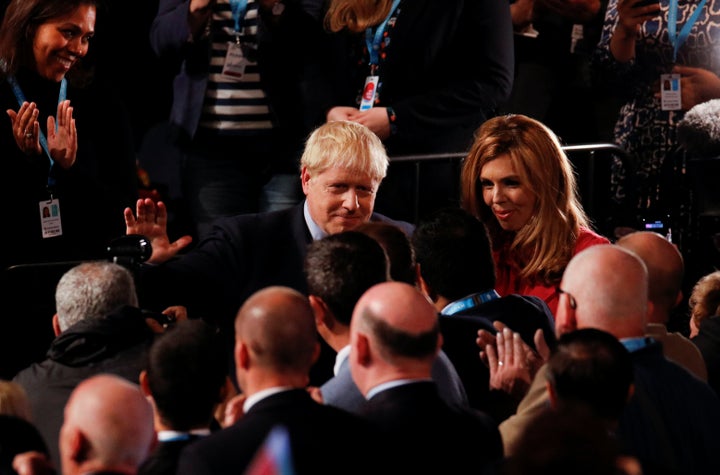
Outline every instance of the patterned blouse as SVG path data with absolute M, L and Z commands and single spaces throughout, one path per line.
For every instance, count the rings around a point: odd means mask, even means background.
M 682 206 L 676 193 L 685 173 L 684 158 L 678 153 L 676 141 L 676 125 L 684 115 L 684 111 L 662 111 L 659 98 L 653 97 L 660 89 L 659 81 L 662 73 L 670 73 L 673 67 L 673 49 L 668 32 L 669 0 L 660 0 L 661 12 L 657 17 L 642 24 L 636 44 L 636 57 L 628 63 L 619 63 L 613 58 L 609 48 L 611 36 L 618 21 L 617 0 L 609 0 L 602 35 L 593 59 L 593 65 L 598 79 L 614 86 L 623 101 L 614 130 L 614 141 L 634 157 L 636 173 L 629 177 L 618 159 L 613 163 L 611 175 L 613 199 L 637 210 L 640 215 L 668 213 Z M 676 61 L 678 65 L 705 68 L 720 76 L 720 2 L 707 0 L 686 40 L 679 47 Z M 680 32 L 701 0 L 678 0 L 676 32 Z M 625 183 L 626 178 L 633 180 Z

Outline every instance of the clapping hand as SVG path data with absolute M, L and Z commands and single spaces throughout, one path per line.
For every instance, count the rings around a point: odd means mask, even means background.
M 68 169 L 75 163 L 78 146 L 77 143 L 77 133 L 75 120 L 73 117 L 73 108 L 70 104 L 69 99 L 58 103 L 57 114 L 57 119 L 50 115 L 47 120 L 47 138 L 48 148 L 50 155 L 55 162 L 64 169 Z
M 62 169 L 68 169 L 75 163 L 77 152 L 77 133 L 73 110 L 69 100 L 58 103 L 57 118 L 49 116 L 47 120 L 47 145 L 50 156 Z M 16 143 L 23 152 L 28 155 L 37 155 L 43 152 L 40 140 L 40 131 L 38 119 L 39 113 L 35 102 L 24 102 L 17 112 L 10 109 L 6 111 L 12 122 L 12 127 Z
M 534 335 L 534 342 L 538 351 L 535 351 L 523 341 L 519 333 L 513 331 L 501 322 L 497 321 L 492 324 L 498 331 L 496 335 L 484 330 L 479 330 L 476 342 L 481 350 L 479 355 L 490 371 L 490 388 L 503 391 L 520 400 L 527 391 L 537 371 L 548 358 L 550 352 L 541 329 L 537 330 Z

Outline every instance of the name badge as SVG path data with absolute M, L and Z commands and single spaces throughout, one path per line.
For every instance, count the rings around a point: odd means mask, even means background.
M 245 69 L 248 62 L 244 54 L 241 44 L 234 42 L 228 42 L 228 48 L 223 67 L 222 74 L 237 79 L 241 79 L 244 75 Z
M 57 199 L 52 199 L 48 201 L 43 200 L 39 202 L 39 206 L 42 234 L 43 238 L 50 238 L 60 236 L 62 235 L 62 230 L 59 200 Z
M 661 109 L 666 111 L 679 110 L 681 109 L 681 78 L 680 74 L 661 74 Z
M 364 111 L 372 108 L 373 107 L 376 95 L 378 82 L 379 82 L 379 76 L 367 76 L 363 90 L 361 102 L 359 109 L 360 111 Z

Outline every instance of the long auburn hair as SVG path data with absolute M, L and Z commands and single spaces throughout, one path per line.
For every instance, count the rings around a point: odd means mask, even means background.
M 590 227 L 590 222 L 579 199 L 575 174 L 572 164 L 562 149 L 559 139 L 551 130 L 539 121 L 520 114 L 510 114 L 489 119 L 476 130 L 474 142 L 464 160 L 461 175 L 461 206 L 486 224 L 494 250 L 508 249 L 507 257 L 518 269 L 521 278 L 540 281 L 549 286 L 558 283 L 567 264 L 571 258 L 580 229 Z M 486 163 L 503 156 L 509 157 L 521 182 L 536 198 L 536 208 L 528 223 L 516 232 L 509 232 L 502 230 L 490 207 L 484 203 L 480 178 L 481 170 Z

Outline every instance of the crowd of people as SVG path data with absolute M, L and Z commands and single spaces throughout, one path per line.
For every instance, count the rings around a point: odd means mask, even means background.
M 163 153 L 172 154 L 191 222 L 184 230 L 173 226 L 172 206 L 158 193 L 144 194 L 138 172 L 138 143 L 147 133 L 103 58 L 112 51 L 106 42 L 90 55 L 94 36 L 124 9 L 103 0 L 8 0 L 0 28 L 0 98 L 9 116 L 0 141 L 10 172 L 4 194 L 13 239 L 0 258 L 4 284 L 14 280 L 15 268 L 53 270 L 53 312 L 42 319 L 51 335 L 41 354 L 3 366 L 0 384 L 0 472 L 28 475 L 108 473 L 153 475 L 267 473 L 257 467 L 277 464 L 277 473 L 421 473 L 671 475 L 720 474 L 720 439 L 713 434 L 720 421 L 719 272 L 688 278 L 682 243 L 638 223 L 673 212 L 684 203 L 668 203 L 667 182 L 680 187 L 682 163 L 674 127 L 689 108 L 720 96 L 713 11 L 708 2 L 582 1 L 571 7 L 555 0 L 474 1 L 450 0 L 159 0 L 142 7 L 155 10 L 144 44 L 172 69 Z M 606 233 L 584 209 L 576 165 L 562 148 L 569 136 L 593 140 L 559 114 L 578 108 L 557 92 L 578 85 L 568 75 L 591 69 L 598 71 L 572 91 L 589 98 L 601 80 L 603 93 L 624 84 L 613 140 L 637 158 L 631 171 L 618 161 L 611 169 L 612 198 L 618 206 L 617 232 Z M 410 170 L 391 156 L 462 153 L 463 161 Z M 123 235 L 143 237 L 131 260 L 108 256 L 110 241 Z M 565 48 L 561 60 L 549 61 L 555 48 Z M 424 192 L 413 204 L 413 180 Z

